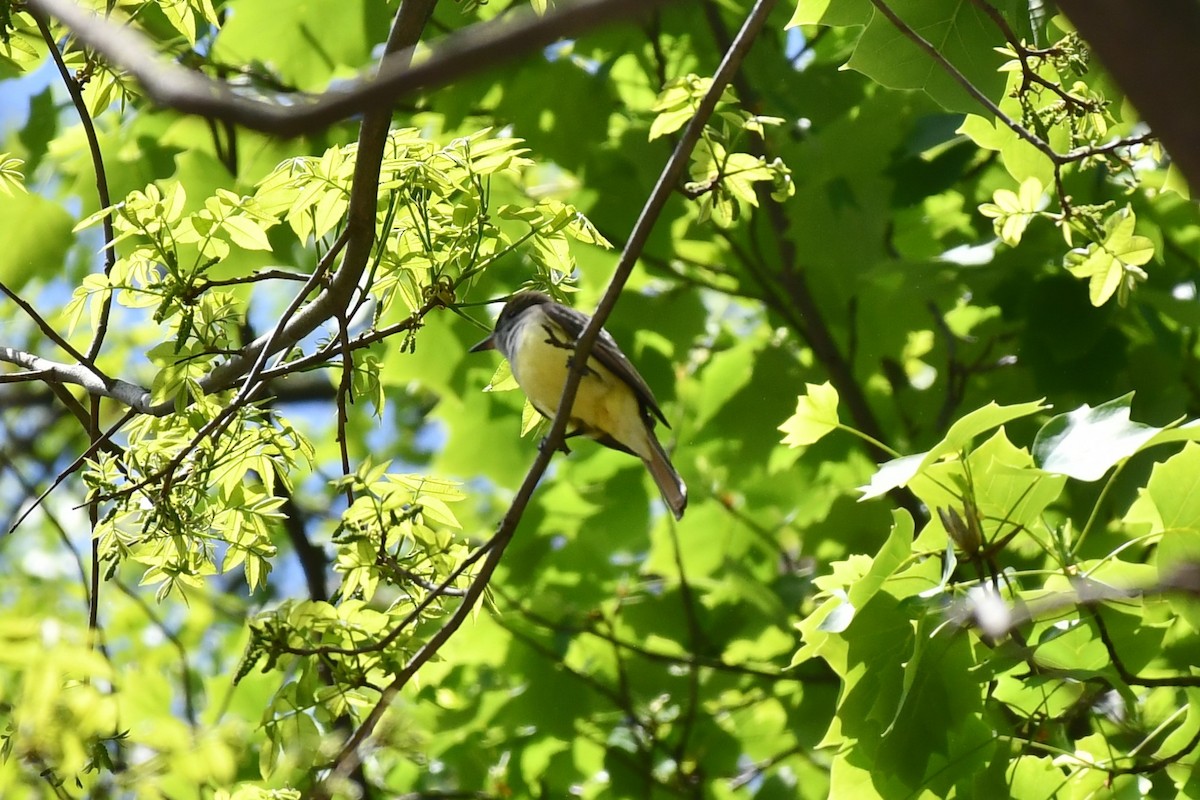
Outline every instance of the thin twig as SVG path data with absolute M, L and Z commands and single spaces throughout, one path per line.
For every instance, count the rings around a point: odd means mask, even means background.
M 696 600 L 686 574 L 677 528 L 673 523 L 669 527 L 675 564 L 678 574 L 680 596 L 688 631 L 688 647 L 691 652 L 701 652 L 707 649 L 704 632 L 696 610 Z M 675 753 L 676 762 L 681 766 L 689 762 L 687 755 L 687 748 L 696 720 L 700 698 L 700 671 L 693 666 L 688 671 L 688 698 L 681 725 L 681 731 Z
M 73 473 L 100 450 L 108 447 L 111 439 L 117 432 L 135 416 L 135 412 L 131 409 L 98 438 L 93 438 L 89 447 L 69 465 L 57 475 L 55 479 L 16 520 L 8 529 L 9 534 L 13 533 L 28 516 L 34 510 L 69 476 Z
M 100 208 L 109 210 L 102 219 L 102 228 L 105 245 L 103 249 L 105 263 L 104 274 L 109 277 L 115 265 L 116 255 L 113 243 L 115 238 L 112 205 L 103 155 L 93 121 L 82 93 L 82 86 L 70 72 L 54 39 L 45 16 L 34 9 L 32 14 L 58 70 L 79 117 L 87 141 L 96 179 L 97 196 Z M 102 304 L 98 322 L 84 362 L 90 364 L 96 359 L 102 346 L 108 327 L 114 293 L 107 291 Z
M 1176 686 L 1200 686 L 1200 676 L 1192 675 L 1180 675 L 1165 677 L 1143 677 L 1130 672 L 1117 651 L 1116 646 L 1101 615 L 1098 607 L 1093 606 L 1088 609 L 1104 646 L 1117 673 L 1126 684 L 1153 687 Z
M 43 510 L 43 514 L 54 530 L 63 546 L 70 552 L 76 565 L 79 576 L 80 584 L 83 590 L 87 607 L 91 606 L 91 591 L 89 585 L 87 568 L 80 552 L 72 541 L 64 526 L 50 510 Z M 31 497 L 37 494 L 36 485 L 27 478 L 20 470 L 17 465 L 4 451 L 0 449 L 0 463 L 10 470 L 26 495 Z
M 720 657 L 706 656 L 694 651 L 684 654 L 674 654 L 653 649 L 642 644 L 624 639 L 611 632 L 599 629 L 595 625 L 582 626 L 550 619 L 525 606 L 515 597 L 501 587 L 491 587 L 512 609 L 534 624 L 561 633 L 592 636 L 607 641 L 623 650 L 660 663 L 679 665 L 694 669 L 710 669 L 717 672 L 749 676 L 774 681 L 798 681 L 807 682 L 824 680 L 821 676 L 803 675 L 793 670 L 780 669 L 776 671 L 724 661 Z
M 214 287 L 245 284 L 269 280 L 283 280 L 297 282 L 304 282 L 310 279 L 311 275 L 277 268 L 268 268 L 247 275 L 215 280 L 204 279 L 195 290 L 196 295 Z
M 4 283 L 0 280 L 0 292 L 7 296 L 25 312 L 41 331 L 48 338 L 98 378 L 106 382 L 110 381 L 85 355 L 81 353 L 62 336 L 27 302 L 18 294 L 14 292 Z
M 88 627 L 91 634 L 90 643 L 94 648 L 99 640 L 99 608 L 101 573 L 101 563 L 100 540 L 97 529 L 100 517 L 99 512 L 100 499 L 97 493 L 92 493 L 87 504 L 90 529 L 91 559 L 91 590 L 89 601 Z M 101 398 L 93 396 L 91 400 L 91 410 L 87 432 L 93 445 L 105 440 L 99 428 L 100 408 Z
M 1200 730 L 1199 728 L 1189 741 L 1173 754 L 1138 765 L 1133 765 L 1126 767 L 1098 767 L 1111 775 L 1132 774 L 1145 774 L 1153 772 L 1157 772 L 1178 761 L 1195 750 L 1200 743 Z
M 751 765 L 737 775 L 729 779 L 729 789 L 735 791 L 760 778 L 768 771 L 772 769 L 788 758 L 805 752 L 804 745 L 797 744 L 766 759 Z
M 0 384 L 35 382 L 45 382 L 53 373 L 48 370 L 28 370 L 20 372 L 5 374 L 0 374 Z
M 1001 110 L 998 105 L 979 89 L 951 62 L 931 43 L 899 17 L 893 9 L 883 0 L 870 0 L 873 6 L 881 13 L 906 37 L 915 44 L 931 58 L 978 103 L 984 107 L 1019 136 L 1053 161 L 1057 161 L 1060 157 L 1053 147 Z
M 1142 144 L 1157 138 L 1151 134 L 1120 139 L 1105 145 L 1079 147 L 1065 153 L 1059 153 L 1047 142 L 1001 110 L 999 106 L 980 90 L 950 61 L 931 43 L 912 27 L 902 20 L 884 0 L 870 0 L 873 6 L 889 20 L 902 34 L 916 45 L 932 59 L 979 104 L 985 108 L 1021 138 L 1045 155 L 1058 167 L 1094 156 L 1108 153 L 1123 148 Z M 1006 24 L 1000 29 L 1009 42 L 1019 49 L 1026 75 L 1032 76 L 1035 81 L 1054 90 L 1067 101 L 1079 103 L 1079 99 L 1062 91 L 1060 87 L 1034 73 L 1025 62 L 1025 55 L 1039 53 L 1027 49 L 1014 39 L 1011 29 Z M 978 6 L 988 6 L 978 0 L 971 0 Z M 1064 196 L 1060 188 L 1059 195 Z

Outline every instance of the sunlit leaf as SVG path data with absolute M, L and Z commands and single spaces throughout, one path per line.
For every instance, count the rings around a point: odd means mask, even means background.
M 1079 480 L 1092 481 L 1098 480 L 1113 467 L 1138 451 L 1160 433 L 1161 429 L 1130 421 L 1130 410 L 1133 397 L 1131 393 L 1093 408 L 1085 404 L 1076 410 L 1054 417 L 1039 430 L 1033 446 L 1033 453 L 1039 467 L 1049 472 L 1060 473 Z
M 814 443 L 838 427 L 838 393 L 829 382 L 820 385 L 806 384 L 806 394 L 799 396 L 796 412 L 778 428 L 786 434 L 782 442 L 791 447 L 798 447 Z

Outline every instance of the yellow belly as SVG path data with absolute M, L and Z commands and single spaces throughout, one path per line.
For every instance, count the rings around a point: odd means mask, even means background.
M 593 437 L 609 436 L 643 458 L 648 452 L 646 424 L 642 418 L 638 401 L 631 388 L 593 358 L 589 358 L 587 371 L 582 378 L 572 409 L 570 423 L 571 427 Z M 544 317 L 535 324 L 528 324 L 521 335 L 517 351 L 510 362 L 514 377 L 534 406 L 547 417 L 552 417 L 558 407 L 569 368 L 570 349 L 548 342 L 549 335 L 542 326 Z M 556 339 L 561 343 L 568 343 L 571 339 L 556 329 Z

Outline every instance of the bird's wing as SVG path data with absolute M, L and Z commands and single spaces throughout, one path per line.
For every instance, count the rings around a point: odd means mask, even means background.
M 611 335 L 602 328 L 590 355 L 597 360 L 632 388 L 642 408 L 657 417 L 666 427 L 670 427 L 650 388 L 629 359 L 623 353 Z M 549 303 L 542 307 L 549 317 L 560 326 L 574 340 L 581 335 L 590 318 L 586 314 L 559 303 Z

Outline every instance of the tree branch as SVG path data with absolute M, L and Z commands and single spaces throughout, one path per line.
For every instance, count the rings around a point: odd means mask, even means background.
M 1154 136 L 1138 136 L 1114 141 L 1102 146 L 1075 148 L 1065 153 L 1059 153 L 1046 141 L 1005 113 L 930 42 L 898 16 L 884 0 L 870 0 L 873 6 L 889 20 L 893 26 L 925 53 L 966 91 L 969 95 L 1021 138 L 1044 154 L 1056 168 L 1094 156 L 1145 143 L 1148 139 L 1163 138 L 1158 136 L 1158 122 L 1146 116 L 1155 132 Z M 1149 81 L 1167 80 L 1161 73 L 1168 72 L 1171 78 L 1189 73 L 1176 61 L 1165 61 L 1159 65 L 1163 68 L 1145 80 Z M 1187 107 L 1190 114 L 1180 112 L 1179 116 L 1196 118 L 1195 124 L 1178 126 L 1188 129 L 1192 138 L 1185 140 L 1190 144 L 1200 138 L 1200 108 Z M 1008 42 L 1018 49 L 1022 63 L 1031 52 L 1013 40 L 1011 28 L 996 22 Z M 1060 88 L 1042 79 L 1026 67 L 1025 75 L 1044 86 L 1048 86 L 1061 96 L 1067 97 Z M 1175 114 L 1179 107 L 1177 97 L 1186 95 L 1188 88 L 1180 87 L 1177 93 L 1171 93 L 1170 112 Z M 1146 16 L 1131 8 L 1124 8 L 1125 17 L 1138 19 L 1141 26 L 1146 26 Z M 1182 20 L 1191 26 L 1190 41 L 1200 36 L 1200 21 L 1194 22 Z M 1126 47 L 1124 35 L 1120 28 L 1110 28 L 1112 35 Z M 1200 56 L 1188 49 L 1185 54 L 1192 55 L 1196 71 L 1200 75 Z M 1077 13 L 1092 19 L 1093 11 L 1089 1 L 1086 12 L 1081 8 Z M 1148 50 L 1153 51 L 1159 46 L 1155 39 L 1145 43 Z M 1188 0 L 1172 0 L 1174 5 L 1194 5 Z M 1125 6 L 1120 0 L 1106 0 L 1110 6 Z M 1132 96 L 1131 87 L 1122 82 L 1122 88 Z M 997 14 L 989 14 L 995 22 L 1004 19 Z M 973 0 L 978 7 L 991 7 L 977 0 Z M 1062 6 L 1073 5 L 1080 0 L 1070 0 Z M 1200 148 L 1196 148 L 1196 160 L 1200 163 Z M 1200 20 L 1200 7 L 1196 7 L 1195 17 Z M 1198 178 L 1194 175 L 1189 179 L 1196 184 Z M 1151 25 L 1156 34 L 1159 29 Z M 1130 45 L 1130 51 L 1137 49 Z M 1177 16 L 1184 17 L 1181 11 Z
M 79 117 L 84 132 L 96 177 L 97 198 L 101 209 L 111 208 L 112 203 L 103 156 L 92 118 L 83 95 L 80 83 L 70 72 L 55 42 L 45 15 L 34 9 L 33 17 L 49 50 Z M 105 294 L 97 326 L 87 352 L 85 363 L 92 363 L 99 354 L 107 330 L 113 299 L 113 292 Z M 115 266 L 116 254 L 113 245 L 115 237 L 113 222 L 113 210 L 103 216 L 102 227 L 105 244 L 103 251 L 105 260 L 104 275 L 109 275 Z
M 29 0 L 30 8 L 55 16 L 82 41 L 137 78 L 148 96 L 159 105 L 275 135 L 294 136 L 324 128 L 333 123 L 390 104 L 406 92 L 440 87 L 541 48 L 563 37 L 578 35 L 603 23 L 624 20 L 666 0 L 580 0 L 541 18 L 530 12 L 519 14 L 516 21 L 487 22 L 449 36 L 418 65 L 411 65 L 413 44 L 389 50 L 378 72 L 337 90 L 329 90 L 310 103 L 265 101 L 240 95 L 227 83 L 160 59 L 144 36 L 82 8 L 70 0 Z
M 86 367 L 89 372 L 102 381 L 108 379 L 91 362 L 62 336 L 27 302 L 19 295 L 11 290 L 6 284 L 0 281 L 0 292 L 11 299 L 32 320 L 45 336 L 82 365 Z
M 930 42 L 898 16 L 894 10 L 883 0 L 870 0 L 871 4 L 891 22 L 893 26 L 925 53 L 965 90 L 970 96 L 1023 139 L 1055 162 L 1060 158 L 1051 145 L 1002 111 L 999 106 L 980 90 L 951 62 Z
M 84 364 L 73 365 L 49 360 L 12 347 L 0 346 L 0 361 L 18 365 L 33 373 L 40 373 L 40 380 L 56 383 L 67 383 L 81 386 L 93 395 L 113 398 L 139 413 L 154 413 L 150 403 L 150 394 L 146 389 L 119 379 L 106 379 Z

